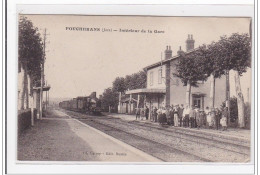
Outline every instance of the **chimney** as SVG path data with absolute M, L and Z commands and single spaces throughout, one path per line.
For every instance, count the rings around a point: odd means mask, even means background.
M 188 35 L 188 39 L 186 41 L 186 50 L 187 52 L 193 50 L 194 49 L 194 45 L 195 41 L 193 38 L 193 37 L 192 33 L 191 35 Z
M 165 60 L 170 59 L 172 57 L 172 53 L 171 46 L 166 46 L 165 55 Z
M 183 52 L 180 45 L 178 52 L 177 50 L 177 54 L 180 55 L 184 53 L 184 50 Z

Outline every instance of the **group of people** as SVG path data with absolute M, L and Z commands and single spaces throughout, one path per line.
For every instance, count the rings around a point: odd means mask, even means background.
M 136 108 L 136 120 L 139 119 L 143 120 L 145 118 L 147 120 L 148 120 L 149 114 L 149 109 L 146 105 L 145 108 Z
M 202 127 L 205 128 L 211 128 L 220 129 L 221 125 L 223 130 L 227 130 L 227 121 L 229 113 L 228 112 L 228 108 L 226 107 L 221 111 L 220 109 L 216 108 L 209 109 L 207 106 L 205 111 L 196 106 L 192 107 L 186 106 L 185 109 L 183 104 L 179 105 L 164 107 L 160 107 L 157 109 L 156 107 L 152 107 L 151 112 L 151 118 L 150 118 L 152 122 L 158 122 L 161 124 L 166 124 L 176 127 L 183 127 L 198 128 L 198 129 Z M 149 109 L 146 105 L 145 108 L 137 108 L 136 111 L 136 119 L 140 118 L 141 117 L 142 120 L 145 116 L 146 120 L 148 120 L 149 114 Z

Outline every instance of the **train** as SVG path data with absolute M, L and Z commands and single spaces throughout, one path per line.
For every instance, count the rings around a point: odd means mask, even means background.
M 96 92 L 92 92 L 91 95 L 87 96 L 81 96 L 74 98 L 70 100 L 60 102 L 59 105 L 60 108 L 73 111 L 85 113 L 92 114 L 101 114 L 102 110 L 101 109 L 101 100 L 96 97 Z

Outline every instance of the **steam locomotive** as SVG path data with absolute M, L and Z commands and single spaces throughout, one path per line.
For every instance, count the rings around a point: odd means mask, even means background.
M 95 114 L 101 114 L 101 101 L 96 96 L 96 92 L 92 92 L 90 96 L 82 96 L 75 98 L 72 99 L 67 101 L 63 101 L 59 103 L 59 107 L 63 109 L 80 112 L 84 113 Z

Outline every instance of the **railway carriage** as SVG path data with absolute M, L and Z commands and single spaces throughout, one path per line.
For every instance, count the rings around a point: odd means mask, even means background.
M 75 98 L 74 98 L 71 100 L 60 102 L 59 105 L 60 108 L 74 111 L 86 113 L 99 114 L 101 113 L 101 103 L 99 99 L 97 98 L 96 97 L 96 93 L 94 92 L 89 96 L 82 96 Z

